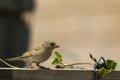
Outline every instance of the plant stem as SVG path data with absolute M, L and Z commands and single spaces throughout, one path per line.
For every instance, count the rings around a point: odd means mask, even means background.
M 12 68 L 19 68 L 8 63 L 2 59 L 0 57 L 0 61 L 4 63 L 6 65 Z
M 87 65 L 94 66 L 92 64 L 87 62 L 82 62 L 84 63 L 78 63 L 68 64 L 64 65 L 67 66 L 78 65 L 89 64 Z

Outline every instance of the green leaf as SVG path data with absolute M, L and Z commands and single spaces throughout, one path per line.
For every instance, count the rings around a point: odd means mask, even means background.
M 55 65 L 60 63 L 58 59 L 59 58 L 55 58 L 53 62 L 51 63 L 54 65 Z
M 105 63 L 101 64 L 100 65 L 99 63 L 100 67 L 98 65 L 99 69 L 98 67 L 97 77 L 97 80 L 101 80 L 106 76 L 109 74 L 116 68 L 117 62 L 116 62 L 113 60 L 107 59 L 109 60 L 105 60 Z M 91 53 L 89 53 L 90 57 L 94 62 L 98 63 L 96 58 L 94 57 L 93 56 Z
M 97 63 L 97 59 L 94 57 L 93 56 L 91 53 L 89 53 L 90 57 L 93 61 Z
M 93 61 L 97 63 L 97 60 L 94 56 Z
M 100 80 L 112 72 L 115 68 L 117 64 L 114 60 L 109 60 L 109 59 L 105 61 L 105 66 L 101 67 L 98 71 L 98 80 Z
M 63 63 L 62 62 L 62 56 L 59 52 L 55 52 L 56 57 L 52 63 L 54 65 Z
M 104 67 L 103 67 L 99 69 L 98 74 L 98 80 L 100 80 L 109 74 L 114 70 L 112 69 L 107 69 Z
M 65 66 L 63 62 L 62 61 L 62 56 L 59 52 L 55 52 L 56 57 L 52 63 L 52 65 L 56 65 L 59 64 L 63 66 L 64 67 Z
M 93 58 L 93 56 L 90 52 L 89 54 L 91 59 Z
M 58 52 L 55 52 L 55 54 L 58 59 L 62 59 L 62 55 Z
M 108 69 L 115 69 L 115 68 L 117 64 L 114 60 L 109 60 L 109 59 L 105 61 L 105 64 Z

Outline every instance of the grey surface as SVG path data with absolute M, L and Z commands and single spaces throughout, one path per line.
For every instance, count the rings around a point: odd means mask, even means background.
M 40 71 L 36 70 L 0 70 L 0 80 L 93 80 L 93 71 L 89 70 L 38 70 Z M 115 71 L 113 72 L 102 80 L 120 80 L 120 71 Z

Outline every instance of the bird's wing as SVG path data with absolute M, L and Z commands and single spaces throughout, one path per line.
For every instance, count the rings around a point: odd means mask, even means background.
M 40 47 L 35 49 L 34 49 L 27 52 L 22 55 L 22 57 L 27 57 L 35 55 L 39 53 L 39 54 L 42 53 L 42 49 Z

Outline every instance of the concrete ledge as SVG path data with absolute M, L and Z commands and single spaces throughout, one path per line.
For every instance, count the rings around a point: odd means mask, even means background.
M 91 70 L 38 70 L 22 69 L 23 70 L 17 69 L 0 69 L 0 80 L 93 80 L 93 71 Z M 114 71 L 104 79 L 102 80 L 120 80 L 120 71 Z

